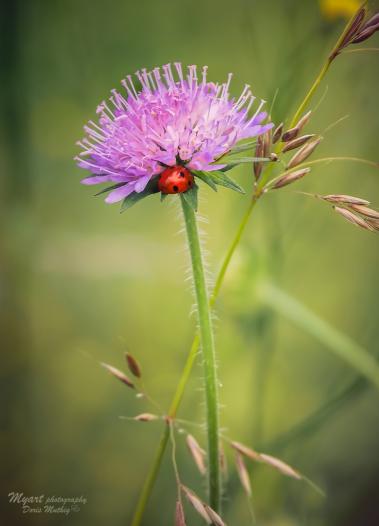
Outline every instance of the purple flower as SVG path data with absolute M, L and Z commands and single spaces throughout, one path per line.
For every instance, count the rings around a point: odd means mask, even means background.
M 197 66 L 189 66 L 187 76 L 183 75 L 181 64 L 175 63 L 176 76 L 170 64 L 149 72 L 144 69 L 136 73 L 141 89 L 137 90 L 130 75 L 121 82 L 126 91 L 123 95 L 113 89 L 109 102 L 103 101 L 97 109 L 98 122 L 90 121 L 84 128 L 86 135 L 78 144 L 83 150 L 76 159 L 80 167 L 92 172 L 92 176 L 86 178 L 81 182 L 88 185 L 110 182 L 117 186 L 106 197 L 106 202 L 113 203 L 121 200 L 134 192 L 141 193 L 150 180 L 169 167 L 181 164 L 191 170 L 212 171 L 221 169 L 224 165 L 212 164 L 240 140 L 257 136 L 271 128 L 272 124 L 261 124 L 268 115 L 260 110 L 265 102 L 261 101 L 253 115 L 248 114 L 255 100 L 247 84 L 238 99 L 230 98 L 229 90 L 232 74 L 228 75 L 227 81 L 221 85 L 207 82 L 207 67 L 203 66 L 201 80 L 197 79 Z

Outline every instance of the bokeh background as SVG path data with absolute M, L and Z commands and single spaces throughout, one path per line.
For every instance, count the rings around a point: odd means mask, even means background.
M 129 72 L 178 60 L 186 64 L 208 64 L 211 79 L 219 80 L 233 70 L 235 94 L 248 81 L 258 97 L 271 101 L 279 89 L 272 115 L 276 123 L 288 117 L 300 100 L 342 28 L 353 2 L 329 2 L 329 10 L 315 1 L 141 0 L 63 0 L 59 2 L 17 0 L 2 2 L 1 29 L 1 271 L 2 423 L 1 440 L 5 461 L 2 477 L 3 524 L 74 525 L 127 525 L 162 431 L 162 423 L 141 424 L 120 419 L 150 409 L 98 365 L 101 360 L 122 368 L 126 349 L 139 359 L 150 394 L 167 409 L 195 330 L 191 296 L 179 209 L 174 204 L 150 198 L 122 215 L 78 183 L 83 175 L 73 161 L 84 122 L 93 116 L 97 104 Z M 326 347 L 272 305 L 264 304 L 255 291 L 263 276 L 373 354 L 378 350 L 379 244 L 376 235 L 354 228 L 320 202 L 304 197 L 291 188 L 269 195 L 259 206 L 231 268 L 217 306 L 217 343 L 222 383 L 222 422 L 228 435 L 286 459 L 325 489 L 327 496 L 323 499 L 307 485 L 285 478 L 269 468 L 252 466 L 254 501 L 259 524 L 267 526 L 323 525 L 366 526 L 379 524 L 378 391 Z M 312 106 L 322 99 L 308 130 L 319 132 L 346 114 L 350 116 L 328 133 L 317 155 L 354 155 L 378 161 L 378 54 L 342 55 L 334 64 Z M 249 197 L 201 187 L 200 212 L 210 220 L 203 225 L 210 269 L 216 271 Z M 336 163 L 318 168 L 294 190 L 355 194 L 379 204 L 379 176 L 375 169 L 356 164 Z M 7 501 L 11 490 L 30 495 L 84 496 L 88 501 L 77 514 L 22 514 L 19 507 Z M 168 454 L 143 523 L 156 526 L 172 524 L 176 489 Z M 250 524 L 247 505 L 232 468 L 225 507 L 227 524 Z M 197 365 L 185 396 L 180 417 L 202 423 L 201 367 Z M 203 495 L 205 490 L 184 444 L 184 436 L 178 436 L 178 463 L 184 481 Z M 251 187 L 250 168 L 236 168 L 234 175 L 246 189 Z M 188 511 L 190 525 L 200 520 Z M 203 445 L 202 431 L 194 431 Z M 378 36 L 369 43 L 378 46 Z

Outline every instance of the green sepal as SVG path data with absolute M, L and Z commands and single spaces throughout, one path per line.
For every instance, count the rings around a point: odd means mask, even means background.
M 122 187 L 120 186 L 124 186 L 125 184 L 123 181 L 122 183 L 118 183 L 108 187 L 104 188 L 95 194 L 94 193 L 94 197 L 96 197 L 102 194 L 116 189 Z
M 216 185 L 224 186 L 225 187 L 231 189 L 240 193 L 245 194 L 245 190 L 240 186 L 232 179 L 228 176 L 222 171 L 214 171 L 210 172 L 207 172 L 207 175 L 212 178 L 212 179 Z
M 240 164 L 248 163 L 263 162 L 270 162 L 271 160 L 270 158 L 262 157 L 250 157 L 230 158 L 229 155 L 227 157 L 222 159 L 221 162 L 223 165 L 226 161 L 226 166 L 225 166 L 220 170 L 223 171 L 227 171 L 231 169 Z M 217 161 L 218 164 L 221 161 Z
M 190 207 L 196 212 L 198 207 L 198 187 L 195 183 L 189 190 L 180 194 L 185 200 Z
M 168 196 L 168 194 L 161 193 L 160 200 L 162 203 Z
M 209 186 L 215 191 L 217 191 L 217 186 L 215 182 L 212 179 L 207 172 L 202 171 L 192 170 L 191 173 L 200 179 Z
M 143 191 L 139 193 L 135 192 L 132 193 L 126 197 L 124 199 L 121 206 L 120 213 L 122 213 L 133 206 L 135 204 L 145 198 L 158 192 L 158 179 L 157 177 L 149 181 L 147 185 Z

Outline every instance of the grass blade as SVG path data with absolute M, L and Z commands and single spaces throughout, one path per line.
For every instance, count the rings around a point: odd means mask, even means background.
M 369 380 L 379 389 L 379 365 L 376 359 L 371 355 L 362 347 L 356 343 L 348 336 L 334 328 L 321 318 L 315 314 L 300 302 L 286 293 L 273 284 L 265 281 L 260 284 L 259 289 L 260 299 L 266 304 L 291 321 L 296 325 L 310 334 L 332 352 L 341 358 Z

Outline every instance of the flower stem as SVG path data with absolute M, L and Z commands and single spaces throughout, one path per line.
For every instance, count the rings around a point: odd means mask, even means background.
M 191 259 L 198 314 L 199 330 L 203 361 L 204 373 L 204 383 L 206 402 L 206 413 L 208 444 L 208 485 L 210 506 L 217 512 L 219 512 L 221 487 L 219 461 L 219 419 L 218 384 L 216 366 L 214 341 L 210 308 L 207 289 L 200 242 L 195 213 L 193 209 L 181 195 L 181 200 L 187 235 L 188 243 Z

